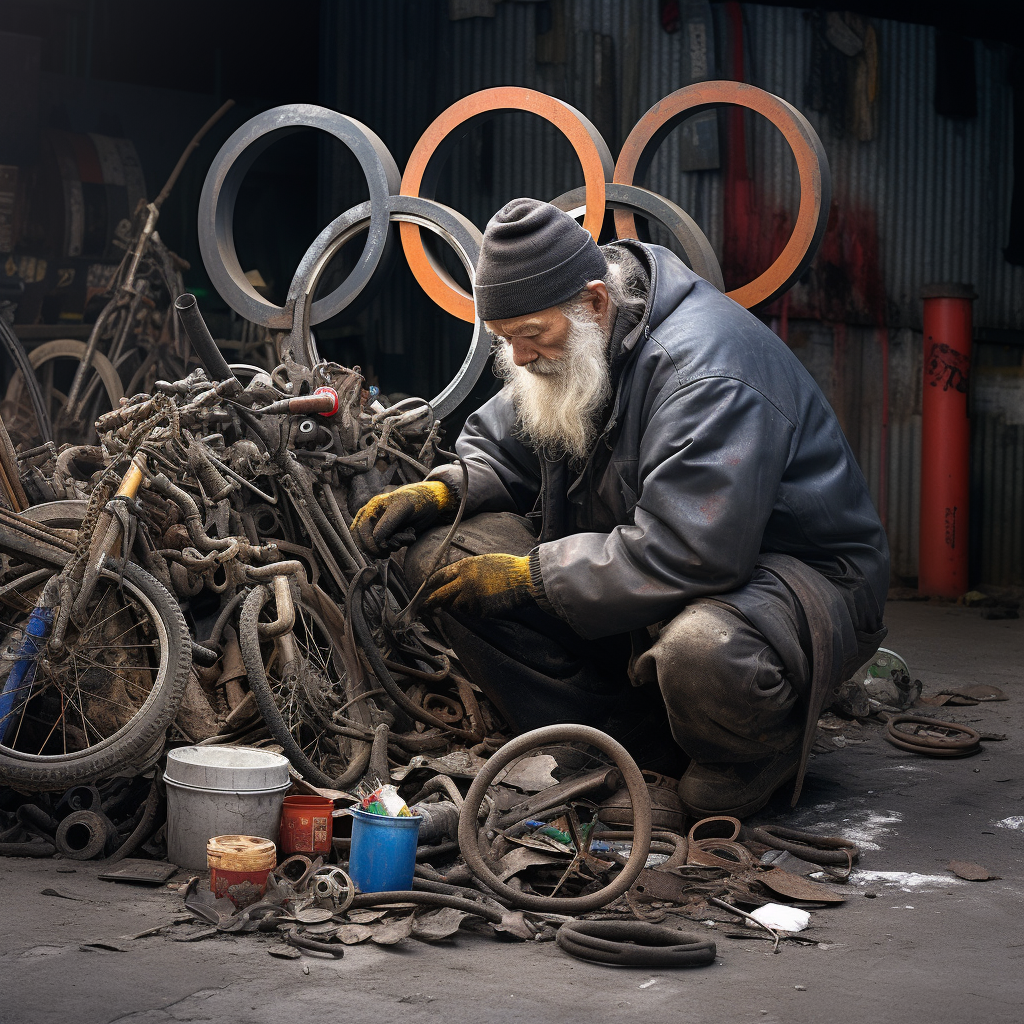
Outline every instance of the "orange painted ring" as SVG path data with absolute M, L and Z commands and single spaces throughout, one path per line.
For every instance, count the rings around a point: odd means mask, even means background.
M 688 117 L 718 105 L 729 104 L 743 106 L 764 116 L 782 132 L 796 159 L 800 185 L 800 200 L 797 218 L 791 237 L 777 260 L 760 277 L 726 294 L 747 309 L 769 302 L 783 293 L 801 276 L 816 254 L 825 232 L 831 199 L 831 178 L 826 154 L 819 138 L 811 125 L 795 107 L 779 97 L 746 83 L 727 81 L 710 81 L 685 87 L 670 94 L 651 107 L 633 129 L 624 144 L 615 167 L 613 182 L 632 185 L 638 177 L 641 183 L 660 144 L 673 128 Z M 637 238 L 633 213 L 619 210 L 614 215 L 618 238 Z
M 583 114 L 565 102 L 532 89 L 508 86 L 481 90 L 458 101 L 438 116 L 422 135 L 411 154 L 401 181 L 400 194 L 434 199 L 440 171 L 454 147 L 474 125 L 505 111 L 525 111 L 542 117 L 561 131 L 572 145 L 584 171 L 587 201 L 583 225 L 596 240 L 601 230 L 605 208 L 605 182 L 612 177 L 613 160 L 607 144 L 595 127 Z M 475 322 L 475 313 L 472 295 L 440 277 L 426 251 L 418 224 L 402 223 L 400 227 L 401 239 L 408 264 L 416 280 L 432 300 L 452 315 L 468 322 Z

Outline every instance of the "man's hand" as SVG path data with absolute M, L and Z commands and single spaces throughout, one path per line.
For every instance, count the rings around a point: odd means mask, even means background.
M 423 608 L 427 612 L 443 607 L 452 612 L 472 617 L 501 616 L 534 600 L 529 565 L 529 557 L 504 554 L 486 554 L 465 558 L 437 570 L 426 580 Z
M 429 480 L 418 483 L 405 485 L 390 492 L 377 495 L 370 499 L 356 515 L 350 528 L 360 548 L 372 557 L 383 558 L 391 552 L 412 543 L 418 533 L 431 525 L 443 514 L 454 513 L 457 503 L 455 493 L 443 481 Z

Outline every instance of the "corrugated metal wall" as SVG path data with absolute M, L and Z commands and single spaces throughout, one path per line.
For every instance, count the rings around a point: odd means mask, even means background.
M 968 281 L 978 290 L 974 323 L 984 329 L 1024 331 L 1024 270 L 1004 261 L 1012 179 L 1011 97 L 1003 49 L 975 42 L 979 116 L 957 121 L 934 112 L 934 30 L 926 27 L 874 19 L 879 61 L 876 99 L 869 107 L 874 136 L 863 142 L 834 108 L 814 111 L 813 79 L 820 26 L 816 13 L 744 3 L 745 79 L 800 107 L 822 137 L 832 169 L 834 203 L 829 232 L 813 272 L 764 314 L 812 371 L 835 408 L 887 521 L 897 575 L 916 577 L 920 454 L 921 286 L 937 280 Z M 496 85 L 526 85 L 571 102 L 599 126 L 614 154 L 638 118 L 661 97 L 687 83 L 686 32 L 667 34 L 660 25 L 658 0 L 558 0 L 542 5 L 514 0 L 496 4 L 495 16 L 449 21 L 446 4 L 379 0 L 338 5 L 329 23 L 336 44 L 325 102 L 367 123 L 382 137 L 402 167 L 422 131 L 448 105 L 471 92 Z M 974 380 L 974 559 L 977 578 L 994 583 L 1024 583 L 1021 510 L 1024 467 L 1024 392 L 1019 384 L 1021 349 L 1000 350 Z M 554 128 L 527 114 L 508 114 L 473 130 L 453 155 L 437 195 L 482 227 L 492 212 L 516 194 L 551 198 L 584 182 L 571 148 Z M 340 333 L 361 334 L 367 356 L 388 388 L 440 390 L 462 359 L 469 333 L 422 296 L 402 261 L 382 296 Z M 765 266 L 784 241 L 799 199 L 794 163 L 779 132 L 752 114 L 744 123 L 764 242 L 755 257 Z M 722 171 L 684 171 L 681 129 L 664 142 L 646 182 L 693 214 L 721 256 L 724 234 Z M 366 197 L 354 163 L 337 154 L 327 160 L 331 186 L 323 190 L 326 217 Z M 725 9 L 712 5 L 719 64 L 712 77 L 724 77 Z M 888 347 L 889 422 L 883 436 L 883 355 Z

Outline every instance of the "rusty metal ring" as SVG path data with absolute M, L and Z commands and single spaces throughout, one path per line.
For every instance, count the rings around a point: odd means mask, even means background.
M 709 240 L 693 219 L 680 207 L 660 194 L 632 185 L 606 183 L 606 208 L 654 218 L 666 227 L 680 244 L 693 271 L 712 284 L 720 291 L 724 291 L 724 282 L 720 265 Z M 551 200 L 551 204 L 575 217 L 579 217 L 584 209 L 586 188 L 578 188 Z
M 300 262 L 289 288 L 288 303 L 292 310 L 290 345 L 294 358 L 308 366 L 314 365 L 319 359 L 309 328 L 316 321 L 313 315 L 318 303 L 310 302 L 318 281 L 333 257 L 342 246 L 372 225 L 374 213 L 372 200 L 352 208 L 337 218 L 320 233 Z M 472 281 L 482 239 L 479 229 L 461 214 L 435 201 L 414 196 L 392 195 L 386 198 L 387 220 L 429 229 L 450 244 Z M 445 418 L 466 398 L 487 364 L 491 345 L 482 323 L 474 316 L 474 332 L 464 361 L 450 383 L 429 403 L 436 418 Z M 455 286 L 440 262 L 430 256 L 425 256 L 440 281 L 442 275 Z
M 732 871 L 753 866 L 757 861 L 747 848 L 740 843 L 720 838 L 690 840 L 686 861 L 688 865 L 712 866 Z
M 727 841 L 734 841 L 739 838 L 742 825 L 738 818 L 731 816 L 722 815 L 706 817 L 699 820 L 692 826 L 687 838 L 692 843 L 709 839 L 723 839 Z M 710 834 L 698 835 L 698 830 L 706 832 L 708 828 L 718 822 L 722 822 L 729 826 L 729 835 L 717 836 Z
M 605 184 L 612 176 L 613 160 L 608 146 L 596 128 L 584 115 L 564 101 L 529 88 L 506 86 L 478 91 L 456 102 L 439 115 L 419 139 L 409 159 L 401 181 L 401 194 L 434 198 L 442 167 L 456 145 L 473 126 L 507 111 L 525 111 L 542 117 L 561 131 L 572 145 L 582 165 L 586 184 L 587 210 L 583 225 L 597 241 L 605 212 Z M 402 243 L 409 266 L 417 281 L 434 302 L 451 314 L 468 322 L 475 321 L 474 298 L 452 282 L 438 276 L 434 263 L 426 253 L 418 226 L 402 223 L 400 230 Z
M 746 83 L 727 81 L 709 81 L 688 86 L 666 96 L 647 111 L 627 137 L 617 161 L 613 179 L 615 183 L 630 184 L 643 179 L 660 144 L 673 128 L 689 117 L 718 105 L 729 104 L 743 106 L 765 117 L 782 132 L 796 159 L 800 183 L 800 204 L 792 235 L 777 260 L 758 278 L 726 294 L 742 306 L 750 308 L 769 302 L 783 293 L 801 276 L 816 254 L 825 232 L 831 200 L 831 178 L 827 158 L 820 139 L 806 118 L 787 101 Z M 618 238 L 637 238 L 634 215 L 623 209 L 614 214 Z
M 886 740 L 901 749 L 934 757 L 963 757 L 978 753 L 981 749 L 981 734 L 970 727 L 946 721 L 908 714 L 893 715 L 887 722 Z M 917 728 L 922 725 L 955 734 L 943 737 L 929 737 L 917 734 Z M 914 729 L 909 732 L 896 727 L 902 724 L 914 725 Z
M 204 265 L 216 290 L 229 306 L 251 322 L 272 328 L 285 329 L 292 327 L 290 311 L 260 296 L 244 276 L 234 245 L 233 222 L 235 204 L 243 178 L 258 156 L 276 140 L 304 129 L 315 128 L 334 136 L 352 152 L 363 170 L 370 194 L 371 216 L 367 240 L 357 266 L 333 292 L 312 304 L 310 323 L 321 323 L 347 306 L 366 287 L 385 252 L 391 229 L 385 200 L 398 191 L 401 177 L 393 157 L 374 131 L 354 119 L 327 108 L 310 104 L 287 104 L 267 111 L 247 121 L 229 137 L 214 159 L 203 185 L 199 208 L 199 243 Z

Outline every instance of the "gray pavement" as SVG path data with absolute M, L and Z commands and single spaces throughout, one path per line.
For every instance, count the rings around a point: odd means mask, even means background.
M 568 958 L 552 943 L 498 942 L 465 933 L 436 946 L 410 941 L 396 947 L 356 946 L 339 963 L 311 957 L 286 962 L 268 956 L 271 938 L 222 936 L 197 943 L 173 942 L 175 932 L 133 940 L 127 937 L 168 921 L 181 911 L 180 896 L 164 887 L 156 891 L 99 881 L 100 864 L 0 859 L 1 1021 L 5 1024 L 212 1021 L 316 1022 L 485 1022 L 664 1021 L 886 1024 L 1016 1022 L 1024 1020 L 1024 759 L 1024 620 L 986 621 L 976 611 L 917 603 L 889 603 L 887 645 L 902 654 L 930 693 L 951 682 L 987 682 L 1006 690 L 1010 701 L 940 711 L 944 717 L 1009 737 L 967 760 L 938 761 L 902 752 L 884 742 L 877 728 L 864 729 L 865 740 L 814 758 L 799 809 L 791 813 L 779 798 L 759 818 L 843 833 L 861 842 L 864 852 L 846 903 L 812 914 L 810 947 L 786 943 L 775 957 L 765 941 L 734 939 L 695 923 L 692 928 L 718 940 L 716 965 L 684 972 L 600 968 Z M 1002 878 L 985 882 L 959 881 L 945 867 L 951 859 L 976 861 Z M 82 946 L 94 941 L 113 942 L 125 951 L 101 951 Z M 74 898 L 42 894 L 48 888 Z

